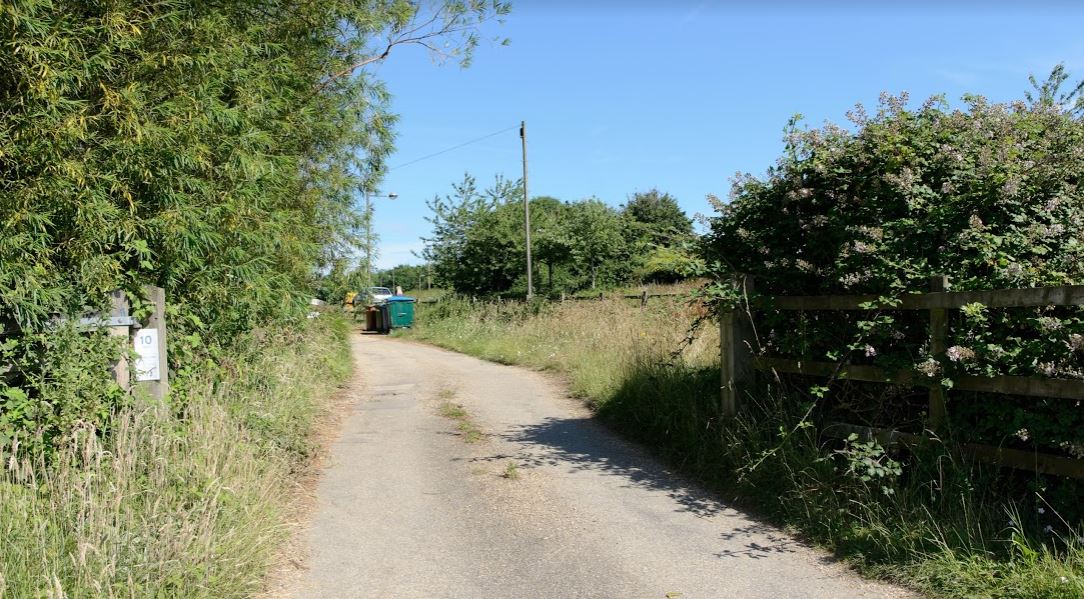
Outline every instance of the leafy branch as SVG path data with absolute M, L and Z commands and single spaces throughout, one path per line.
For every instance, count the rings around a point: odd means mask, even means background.
M 446 2 L 430 13 L 425 13 L 421 5 L 411 4 L 406 17 L 400 17 L 392 26 L 379 51 L 356 60 L 330 75 L 318 85 L 317 91 L 323 90 L 339 79 L 349 76 L 359 69 L 387 59 L 395 47 L 414 45 L 424 47 L 442 62 L 458 56 L 463 66 L 468 66 L 478 42 L 477 28 L 489 19 L 502 17 L 510 12 L 510 4 L 494 0 L 488 2 L 481 0 L 471 0 L 467 2 Z M 460 42 L 456 44 L 446 41 L 441 46 L 438 41 L 459 38 Z

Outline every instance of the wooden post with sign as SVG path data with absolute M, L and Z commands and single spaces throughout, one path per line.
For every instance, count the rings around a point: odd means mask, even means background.
M 145 286 L 144 290 L 148 300 L 152 305 L 152 310 L 143 326 L 134 333 L 134 346 L 137 356 L 135 374 L 139 389 L 156 400 L 164 399 L 168 392 L 168 367 L 166 343 L 167 333 L 165 314 L 165 290 L 159 287 Z

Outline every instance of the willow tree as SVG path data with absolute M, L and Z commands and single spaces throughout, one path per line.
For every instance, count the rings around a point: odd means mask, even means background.
M 364 217 L 353 204 L 358 186 L 373 186 L 384 172 L 396 122 L 386 90 L 366 69 L 404 46 L 420 45 L 448 60 L 468 62 L 482 23 L 507 13 L 508 6 L 496 0 L 464 0 L 422 5 L 404 0 L 246 0 L 219 3 L 190 0 L 30 0 L 0 5 L 0 251 L 0 319 L 12 321 L 23 331 L 22 341 L 5 346 L 6 359 L 32 368 L 33 336 L 54 313 L 77 313 L 101 301 L 104 291 L 123 287 L 136 296 L 144 283 L 164 286 L 172 306 L 175 356 L 222 347 L 243 332 L 297 314 L 316 270 L 347 250 Z

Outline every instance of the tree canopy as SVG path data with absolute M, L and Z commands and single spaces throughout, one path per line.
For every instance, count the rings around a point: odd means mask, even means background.
M 671 248 L 670 256 L 684 255 L 675 246 L 677 238 L 687 241 L 691 231 L 690 223 L 671 196 L 655 192 L 650 198 L 635 202 L 639 222 L 626 209 L 618 210 L 596 198 L 567 202 L 546 196 L 531 198 L 532 251 L 534 260 L 536 291 L 553 294 L 625 284 L 654 278 L 656 271 L 643 269 L 648 264 L 661 268 L 659 261 L 651 262 L 651 256 L 661 248 Z M 480 190 L 474 177 L 468 174 L 461 182 L 453 184 L 453 194 L 434 198 L 430 203 L 432 232 L 421 255 L 432 267 L 435 283 L 470 295 L 524 294 L 526 290 L 526 259 L 521 183 L 498 178 L 490 188 Z M 677 270 L 679 259 L 666 264 Z M 669 271 L 662 278 L 682 276 Z
M 431 4 L 402 0 L 248 0 L 214 3 L 185 0 L 151 3 L 129 1 L 33 0 L 0 7 L 0 105 L 0 320 L 16 321 L 24 340 L 3 344 L 2 360 L 28 376 L 12 383 L 39 397 L 32 374 L 48 349 L 33 339 L 55 314 L 81 315 L 87 307 L 102 304 L 106 292 L 121 287 L 137 300 L 145 283 L 165 287 L 171 311 L 171 356 L 176 362 L 227 344 L 253 328 L 289 320 L 302 312 L 317 272 L 331 267 L 351 250 L 364 217 L 354 206 L 358 186 L 372 188 L 383 175 L 396 124 L 385 88 L 363 67 L 384 59 L 399 45 L 426 46 L 445 59 L 468 61 L 477 39 L 477 24 L 507 11 L 507 5 L 495 0 L 451 0 Z M 43 415 L 64 405 L 42 401 Z
M 623 215 L 628 218 L 636 233 L 648 241 L 665 243 L 692 238 L 692 223 L 673 197 L 656 189 L 652 189 L 646 192 L 635 192 L 622 208 Z

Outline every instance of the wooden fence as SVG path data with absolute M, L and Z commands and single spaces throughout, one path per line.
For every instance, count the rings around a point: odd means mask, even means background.
M 76 324 L 82 330 L 106 329 L 108 335 L 123 338 L 125 345 L 136 358 L 135 363 L 129 364 L 129 351 L 123 352 L 114 364 L 112 370 L 113 379 L 127 392 L 137 392 L 155 399 L 163 399 L 168 391 L 167 331 L 165 313 L 165 293 L 161 287 L 146 286 L 143 291 L 152 309 L 142 324 L 131 317 L 131 307 L 127 297 L 122 291 L 115 291 L 109 294 L 110 309 L 105 313 L 92 312 L 84 314 Z M 22 332 L 12 321 L 0 322 L 0 338 L 19 336 Z M 9 377 L 16 375 L 10 365 L 0 365 L 0 376 Z M 56 318 L 51 323 L 54 327 L 64 323 L 66 319 Z
M 684 297 L 687 294 L 675 293 L 658 293 L 652 294 L 645 290 L 640 294 L 634 294 L 616 295 L 610 296 L 610 298 L 621 299 L 629 299 L 640 300 L 640 307 L 646 306 L 651 298 L 661 298 Z M 603 293 L 599 293 L 598 296 L 578 296 L 566 297 L 563 293 L 560 301 L 604 301 L 608 297 Z
M 606 296 L 604 293 L 600 293 L 596 296 L 567 296 L 562 293 L 559 302 L 572 301 L 603 301 L 606 299 L 628 299 L 639 300 L 641 307 L 646 306 L 651 298 L 664 298 L 687 297 L 687 294 L 677 293 L 649 293 L 645 290 L 640 294 L 630 294 Z M 419 300 L 417 304 L 432 304 L 439 303 L 442 299 L 439 298 L 435 299 Z
M 763 371 L 928 388 L 928 428 L 935 433 L 944 432 L 947 414 L 945 389 L 940 380 L 912 370 L 889 371 L 873 366 L 802 360 L 756 355 L 753 328 L 756 306 L 722 315 L 720 319 L 721 349 L 721 399 L 723 412 L 730 417 L 737 413 L 742 395 L 751 389 L 757 371 Z M 1065 306 L 1084 304 L 1084 285 L 1041 288 L 948 292 L 948 277 L 938 276 L 931 280 L 929 293 L 904 295 L 898 304 L 879 306 L 877 296 L 779 296 L 767 298 L 761 308 L 788 311 L 848 311 L 911 310 L 928 312 L 931 355 L 939 360 L 945 356 L 948 327 L 947 311 L 978 302 L 990 308 Z M 1000 376 L 987 377 L 966 375 L 954 378 L 952 389 L 1071 400 L 1084 400 L 1084 381 L 1038 377 Z M 1084 479 L 1084 460 L 980 444 L 962 444 L 958 449 L 975 459 L 1008 467 Z M 885 444 L 913 445 L 930 441 L 931 437 L 833 422 L 822 430 L 822 434 L 845 437 L 855 432 L 865 439 L 876 439 Z M 752 292 L 748 282 L 746 292 Z

